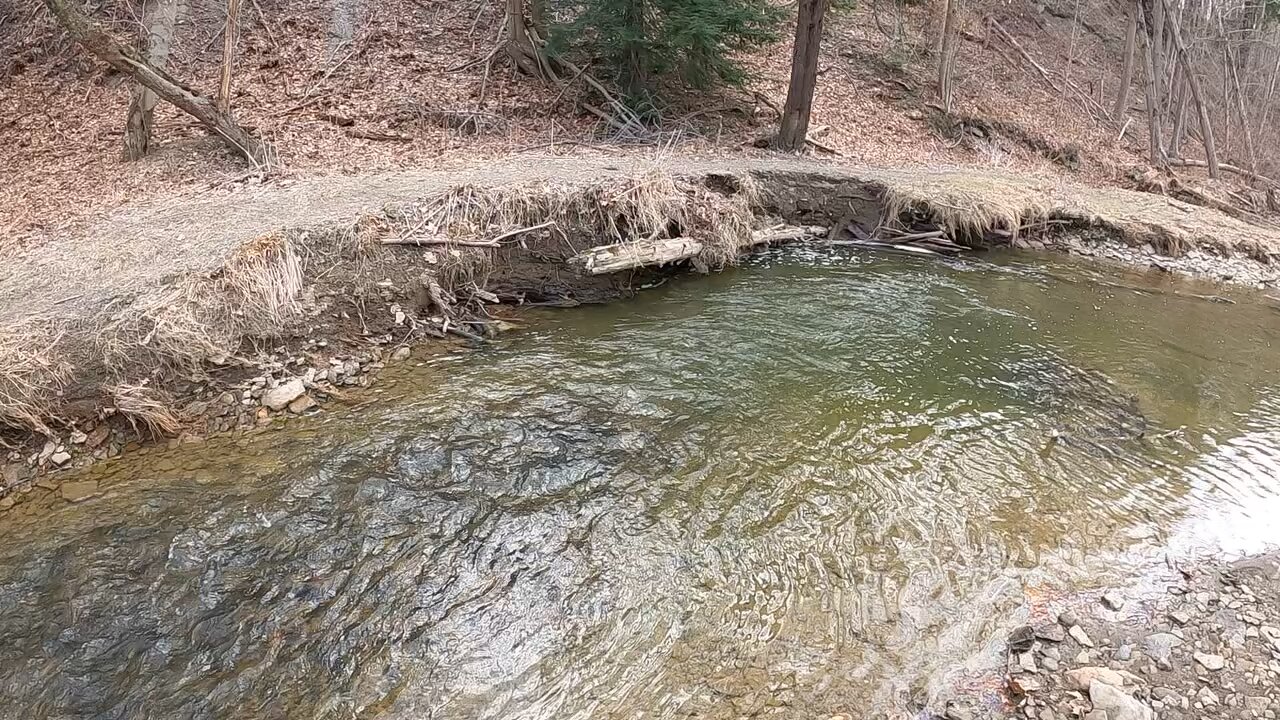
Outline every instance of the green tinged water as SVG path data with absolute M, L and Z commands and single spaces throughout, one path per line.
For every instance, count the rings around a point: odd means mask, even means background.
M 1253 552 L 1280 538 L 1269 525 L 1280 510 L 1280 313 L 1248 294 L 1230 306 L 1173 294 L 1186 286 L 1058 261 L 1003 259 L 947 264 L 922 259 L 792 250 L 765 255 L 730 273 L 672 281 L 631 301 L 530 317 L 531 327 L 483 349 L 444 356 L 386 373 L 379 402 L 354 409 L 335 407 L 286 429 L 101 465 L 102 498 L 0 519 L 0 718 L 609 718 L 897 716 L 915 711 L 946 685 L 980 677 L 1010 616 L 1043 595 L 1121 581 L 1160 549 Z

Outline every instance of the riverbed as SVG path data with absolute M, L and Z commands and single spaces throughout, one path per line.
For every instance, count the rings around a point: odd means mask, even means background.
M 101 464 L 86 471 L 103 493 L 81 503 L 26 504 L 0 521 L 0 717 L 205 718 L 603 718 L 910 716 L 953 687 L 990 682 L 1004 635 L 1022 607 L 1086 588 L 1132 583 L 1159 553 L 1255 553 L 1280 540 L 1270 525 L 1280 509 L 1280 314 L 1260 297 L 1071 261 L 1016 254 L 953 261 L 794 247 L 765 253 L 724 274 L 673 279 L 624 303 L 523 315 L 524 328 L 480 349 L 442 353 L 386 373 L 376 392 L 286 427 Z

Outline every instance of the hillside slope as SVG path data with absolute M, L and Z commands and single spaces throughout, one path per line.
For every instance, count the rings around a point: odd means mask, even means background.
M 579 85 L 562 94 L 514 74 L 504 64 L 459 68 L 490 53 L 500 21 L 498 4 L 487 0 L 259 0 L 245 5 L 234 101 L 237 117 L 277 144 L 285 169 L 274 181 L 300 176 L 459 166 L 528 149 L 561 153 L 706 152 L 755 154 L 752 142 L 770 132 L 787 87 L 789 39 L 744 59 L 753 79 L 742 89 L 672 98 L 660 128 L 645 138 L 615 138 L 577 103 Z M 1136 121 L 1119 142 L 1119 127 L 1084 113 L 1082 100 L 1054 93 L 1016 53 L 987 31 L 986 18 L 994 18 L 1047 66 L 1068 69 L 1078 85 L 1104 100 L 1116 86 L 1122 33 L 1111 1 L 1079 3 L 1080 23 L 1061 8 L 1027 1 L 968 5 L 959 60 L 957 115 L 977 122 L 942 120 L 933 102 L 928 10 L 879 0 L 834 15 L 826 38 L 814 118 L 823 145 L 855 163 L 883 166 L 979 166 L 1068 174 L 1091 184 L 1123 183 L 1144 149 Z M 189 119 L 163 104 L 157 111 L 158 150 L 142 161 L 127 164 L 120 157 L 128 84 L 72 46 L 35 0 L 22 0 L 0 23 L 0 108 L 0 165 L 9 170 L 8 190 L 0 200 L 0 233 L 28 244 L 73 234 L 88 218 L 140 199 L 194 191 L 245 178 L 245 168 Z M 199 88 L 213 88 L 220 58 L 220 2 L 193 0 L 180 20 L 170 69 Z M 114 18 L 114 29 L 129 33 L 137 21 L 123 14 Z M 470 122 L 457 129 L 459 112 Z

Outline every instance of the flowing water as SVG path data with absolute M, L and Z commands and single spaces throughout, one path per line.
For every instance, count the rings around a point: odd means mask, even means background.
M 674 281 L 628 302 L 530 317 L 530 327 L 483 349 L 443 355 L 386 373 L 376 403 L 330 409 L 286 428 L 103 464 L 91 470 L 105 494 L 80 504 L 26 503 L 0 520 L 0 716 L 10 718 L 601 718 L 903 716 L 952 682 L 979 682 L 1010 619 L 1047 595 L 1115 583 L 1165 549 L 1252 552 L 1280 538 L 1267 524 L 1280 510 L 1280 313 L 1250 295 L 1229 306 L 1178 294 L 1180 285 L 1057 261 L 1032 265 L 1013 257 L 953 264 L 890 256 L 789 251 L 765 255 L 730 273 Z

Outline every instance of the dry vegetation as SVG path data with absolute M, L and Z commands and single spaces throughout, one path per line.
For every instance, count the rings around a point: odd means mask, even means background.
M 746 89 L 673 98 L 659 127 L 647 138 L 622 138 L 576 104 L 578 86 L 561 96 L 500 68 L 488 75 L 483 65 L 452 71 L 490 51 L 499 17 L 498 3 L 390 0 L 354 19 L 348 38 L 335 33 L 333 7 L 325 0 L 264 0 L 246 5 L 234 107 L 239 118 L 275 143 L 288 174 L 358 173 L 418 166 L 463 165 L 532 148 L 583 153 L 585 144 L 624 154 L 662 143 L 683 152 L 751 153 L 751 142 L 771 130 L 787 84 L 786 41 L 744 60 L 754 76 Z M 0 132 L 17 142 L 0 144 L 0 164 L 12 169 L 10 192 L 0 199 L 0 232 L 34 241 L 65 236 L 86 217 L 145 197 L 197 190 L 243 176 L 245 168 L 188 119 L 163 104 L 157 111 L 158 152 L 140 162 L 124 163 L 120 156 L 128 83 L 91 62 L 61 36 L 35 0 L 17 0 L 0 51 L 13 60 L 0 71 Z M 929 8 L 881 1 L 836 14 L 829 25 L 813 125 L 827 127 L 821 141 L 850 161 L 885 166 L 980 165 L 1059 173 L 1063 168 L 1018 140 L 1004 137 L 943 137 L 928 122 L 932 75 Z M 1090 149 L 1081 173 L 1094 182 L 1119 182 L 1141 158 L 1142 142 L 1133 130 L 1117 143 L 1118 128 L 1084 114 L 1073 99 L 1055 95 L 983 29 L 986 14 L 997 16 L 1050 66 L 1062 66 L 1101 96 L 1116 84 L 1121 29 L 1101 20 L 1117 12 L 1112 2 L 1079 2 L 1080 14 L 1113 35 L 1104 40 L 1086 31 L 1072 31 L 1071 22 L 1031 7 L 975 4 L 967 8 L 957 81 L 957 111 L 1023 126 L 1059 145 L 1073 144 Z M 197 87 L 211 88 L 217 79 L 221 2 L 197 0 L 179 26 L 170 66 Z M 126 4 L 108 3 L 115 30 L 128 34 L 138 27 Z

